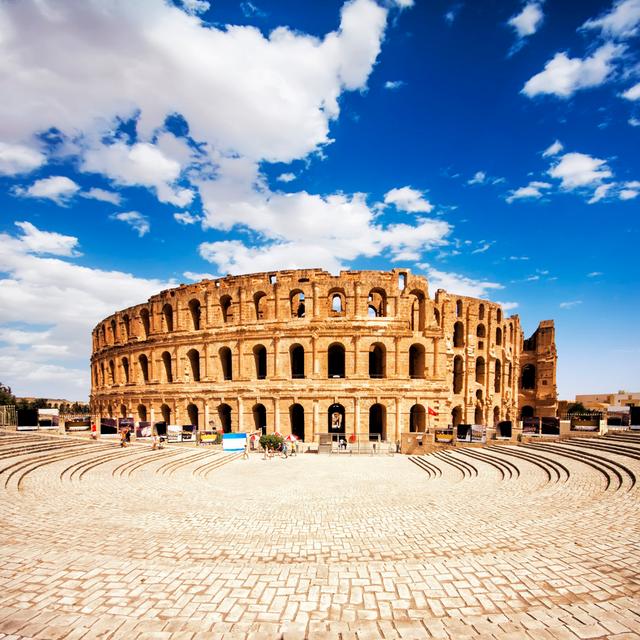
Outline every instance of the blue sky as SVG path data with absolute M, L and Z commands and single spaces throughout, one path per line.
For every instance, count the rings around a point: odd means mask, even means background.
M 559 397 L 640 386 L 638 265 L 640 170 L 640 0 L 567 2 L 361 0 L 322 3 L 141 0 L 137 1 L 0 2 L 0 46 L 3 98 L 0 104 L 0 380 L 19 394 L 85 399 L 89 386 L 90 330 L 99 319 L 174 284 L 225 274 L 298 267 L 385 269 L 403 265 L 429 278 L 432 295 L 437 288 L 502 301 L 509 313 L 518 313 L 527 334 L 547 317 L 556 320 Z

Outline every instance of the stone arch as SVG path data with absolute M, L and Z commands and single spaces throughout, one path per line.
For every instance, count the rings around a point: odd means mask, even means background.
M 382 378 L 386 377 L 386 349 L 384 343 L 376 342 L 371 345 L 369 349 L 369 378 Z
M 335 342 L 330 345 L 327 352 L 328 374 L 329 378 L 345 378 L 345 349 L 343 344 Z
M 500 420 L 500 408 L 496 405 L 493 410 L 493 420 L 494 426 L 497 426 Z
M 452 425 L 454 429 L 460 424 L 461 424 L 463 419 L 462 415 L 462 408 L 458 405 L 452 409 L 451 416 L 452 421 Z
M 232 299 L 230 295 L 222 295 L 219 302 L 222 316 L 223 323 L 227 324 L 233 322 Z
M 107 387 L 107 383 L 105 377 L 105 367 L 104 362 L 100 362 L 100 368 L 102 385 L 103 386 Z
M 125 418 L 129 417 L 128 416 L 128 409 L 126 405 L 125 404 L 121 404 L 120 407 L 120 417 Z
M 130 373 L 129 360 L 127 356 L 123 357 L 121 361 L 122 369 L 123 373 L 124 383 L 127 384 L 130 382 Z
M 110 325 L 112 344 L 115 344 L 117 341 L 117 328 L 115 319 L 111 319 L 110 324 Z
M 305 378 L 305 356 L 304 347 L 298 343 L 291 345 L 289 350 L 290 360 L 290 366 L 291 378 Z
M 502 366 L 500 360 L 496 360 L 495 365 L 495 382 L 494 389 L 496 393 L 500 392 L 501 388 Z
M 130 322 L 130 318 L 128 314 L 124 314 L 122 319 L 123 323 L 125 336 L 125 340 L 127 341 L 130 339 L 131 335 L 130 328 L 131 330 Z
M 478 311 L 478 319 L 480 320 L 484 320 L 485 310 L 485 306 L 482 302 L 479 306 Z
M 478 404 L 475 409 L 474 418 L 474 424 L 479 425 L 480 425 L 484 424 L 484 420 L 482 407 Z
M 255 366 L 255 370 L 256 378 L 260 380 L 266 379 L 267 375 L 267 351 L 263 344 L 258 344 L 253 347 L 253 353 Z
M 454 325 L 453 342 L 453 346 L 457 348 L 464 347 L 464 325 L 462 321 L 457 321 Z
M 527 364 L 522 368 L 521 385 L 522 390 L 531 390 L 535 389 L 536 385 L 536 367 L 532 364 Z
M 164 323 L 165 329 L 168 332 L 173 332 L 174 326 L 173 308 L 170 303 L 166 303 L 162 309 L 162 315 Z
M 290 292 L 289 296 L 290 310 L 292 318 L 304 318 L 306 310 L 305 307 L 305 296 L 304 292 L 300 289 L 295 289 Z
M 421 379 L 425 378 L 425 347 L 421 344 L 411 344 L 409 351 L 409 376 L 413 379 Z
M 290 425 L 290 432 L 304 442 L 305 436 L 305 414 L 303 406 L 298 403 L 294 403 L 289 407 Z
M 230 433 L 232 429 L 232 410 L 230 406 L 225 403 L 221 403 L 218 407 L 218 415 L 222 429 L 223 433 Z
M 262 320 L 267 318 L 267 313 L 266 309 L 267 303 L 267 294 L 263 291 L 259 291 L 254 294 L 253 299 L 255 316 L 256 320 Z
M 266 407 L 261 403 L 255 403 L 252 408 L 253 425 L 255 431 L 260 431 L 263 435 L 267 433 L 267 416 Z
M 339 403 L 334 403 L 329 406 L 327 411 L 328 427 L 328 432 L 334 434 L 346 434 L 346 416 L 345 407 Z
M 410 408 L 409 431 L 412 432 L 426 432 L 426 411 L 424 406 L 420 404 L 415 404 Z
M 173 383 L 172 359 L 171 355 L 168 351 L 164 351 L 161 356 L 164 367 L 165 382 L 169 383 Z
M 501 346 L 502 344 L 502 330 L 499 326 L 496 329 L 496 337 L 495 341 L 497 346 Z
M 521 419 L 527 418 L 534 417 L 535 412 L 534 407 L 533 407 L 529 405 L 526 405 L 521 408 L 521 416 L 520 414 Z
M 148 308 L 142 308 L 140 311 L 140 320 L 142 325 L 144 337 L 146 339 L 150 336 L 150 316 Z
M 189 361 L 191 372 L 192 382 L 200 382 L 201 378 L 200 371 L 200 355 L 199 351 L 194 348 L 189 350 L 186 355 Z
M 423 331 L 425 326 L 425 305 L 426 298 L 424 293 L 419 290 L 414 290 L 410 292 L 411 305 L 410 309 L 411 313 L 410 325 L 412 331 Z
M 160 408 L 161 413 L 163 420 L 167 425 L 171 424 L 171 420 L 172 412 L 170 407 L 166 404 L 162 404 Z
M 460 355 L 454 357 L 453 376 L 453 394 L 462 393 L 464 370 L 463 359 Z
M 116 375 L 115 364 L 113 360 L 109 360 L 108 366 L 109 366 L 110 382 L 111 386 L 116 384 Z
M 104 324 L 100 327 L 101 340 L 102 346 L 106 346 L 107 342 L 106 332 L 106 328 Z
M 502 310 L 498 308 L 496 312 L 496 316 L 497 320 L 498 323 L 502 322 Z
M 199 331 L 201 328 L 201 304 L 199 299 L 195 298 L 189 301 L 188 305 L 190 313 L 192 329 L 195 331 Z
M 476 375 L 476 382 L 482 384 L 486 383 L 485 382 L 486 371 L 484 358 L 481 356 L 476 359 L 475 371 Z
M 368 299 L 368 317 L 387 317 L 387 298 L 386 291 L 381 288 L 374 288 L 369 292 Z
M 149 383 L 149 360 L 145 354 L 140 354 L 138 357 L 138 361 L 142 378 L 141 382 L 145 383 Z
M 233 375 L 232 356 L 231 349 L 228 347 L 224 346 L 220 348 L 218 353 L 220 361 L 222 377 L 223 380 L 233 380 Z
M 374 441 L 379 435 L 380 441 L 386 441 L 386 407 L 380 403 L 374 403 L 369 409 L 369 438 Z
M 195 426 L 197 430 L 199 427 L 199 409 L 197 405 L 193 403 L 189 403 L 187 407 L 187 413 L 189 421 L 189 424 Z
M 437 326 L 440 326 L 440 322 L 441 318 L 440 311 L 436 308 L 434 307 L 433 311 L 434 321 Z
M 147 410 L 146 406 L 143 404 L 139 404 L 137 408 L 138 420 L 142 422 L 146 422 L 148 417 Z
M 456 317 L 461 318 L 463 315 L 463 303 L 460 299 L 456 301 Z
M 477 338 L 483 338 L 483 340 L 486 336 L 486 328 L 484 324 L 481 323 L 477 325 L 476 334 Z

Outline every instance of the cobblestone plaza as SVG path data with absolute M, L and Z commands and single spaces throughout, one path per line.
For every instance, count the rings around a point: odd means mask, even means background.
M 421 457 L 393 456 L 304 455 L 266 460 L 256 453 L 248 459 L 207 449 L 169 447 L 157 452 L 139 443 L 123 450 L 111 442 L 7 433 L 0 438 L 2 537 L 0 579 L 0 638 L 132 638 L 136 639 L 265 638 L 640 638 L 640 622 L 637 476 L 640 471 L 640 442 L 631 436 L 528 446 L 507 446 L 442 452 Z

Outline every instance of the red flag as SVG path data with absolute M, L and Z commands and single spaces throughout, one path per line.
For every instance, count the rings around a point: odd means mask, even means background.
M 428 407 L 428 414 L 434 416 L 438 415 L 438 414 L 435 410 L 430 407 Z

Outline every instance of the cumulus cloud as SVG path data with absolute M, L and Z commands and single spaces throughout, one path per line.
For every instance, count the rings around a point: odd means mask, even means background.
M 640 193 L 640 181 L 631 181 L 625 183 L 619 193 L 619 198 L 622 200 L 628 200 L 635 199 Z
M 598 29 L 605 35 L 612 38 L 625 39 L 637 35 L 640 27 L 640 0 L 618 0 L 610 11 L 595 19 L 591 19 L 584 23 L 582 29 Z
M 45 155 L 38 150 L 22 144 L 11 144 L 0 142 L 0 175 L 11 176 L 30 172 L 38 168 L 44 164 L 46 160 Z
M 428 213 L 432 211 L 434 207 L 431 203 L 424 198 L 424 192 L 405 185 L 405 187 L 392 189 L 385 194 L 384 200 L 385 204 L 392 204 L 399 210 L 413 213 L 416 212 L 423 212 Z
M 188 13 L 195 14 L 203 13 L 210 9 L 210 2 L 206 0 L 182 0 L 183 6 Z
M 66 206 L 70 200 L 80 189 L 79 185 L 69 178 L 65 176 L 52 176 L 47 178 L 36 180 L 32 185 L 27 188 L 18 187 L 14 189 L 14 193 L 22 197 L 26 197 L 53 200 L 57 205 Z
M 186 270 L 183 274 L 184 277 L 191 281 L 196 282 L 207 279 L 215 279 L 216 277 L 215 275 L 208 273 L 202 273 L 187 271 Z
M 431 291 L 439 289 L 445 289 L 446 291 L 460 295 L 476 297 L 485 297 L 489 291 L 503 289 L 503 285 L 493 282 L 474 279 L 458 273 L 441 271 L 427 264 L 416 264 L 421 269 L 426 273 Z
M 483 171 L 477 171 L 472 178 L 467 181 L 467 184 L 471 185 L 478 184 L 483 184 L 486 180 L 487 177 L 485 172 Z
M 404 86 L 406 82 L 399 80 L 395 81 L 386 81 L 384 85 L 384 88 L 388 90 L 396 90 Z
M 111 215 L 112 219 L 118 220 L 124 222 L 133 228 L 137 233 L 140 238 L 150 231 L 150 224 L 148 218 L 144 215 L 137 211 L 129 211 L 127 212 L 122 212 Z
M 521 92 L 531 98 L 543 94 L 550 94 L 562 98 L 567 98 L 573 95 L 577 90 L 599 86 L 608 80 L 614 68 L 614 61 L 624 53 L 624 46 L 611 43 L 605 43 L 590 56 L 586 58 L 569 58 L 565 52 L 557 53 L 545 66 L 544 70 L 528 80 Z
M 564 147 L 560 141 L 557 140 L 549 146 L 542 154 L 543 157 L 548 157 L 556 155 L 564 149 Z
M 561 189 L 570 190 L 599 184 L 604 180 L 612 177 L 612 172 L 607 166 L 605 160 L 593 157 L 582 153 L 573 152 L 562 155 L 557 163 L 552 166 L 548 173 L 552 177 L 561 180 Z
M 520 13 L 512 17 L 507 23 L 514 28 L 519 39 L 534 35 L 544 20 L 544 15 L 540 2 L 528 2 L 523 8 Z
M 293 181 L 296 179 L 296 175 L 290 172 L 286 172 L 281 174 L 277 177 L 277 180 L 281 182 L 288 183 Z
M 122 199 L 119 193 L 98 188 L 92 188 L 87 191 L 84 191 L 79 194 L 82 198 L 92 199 L 113 204 L 117 206 L 121 204 Z
M 137 278 L 131 274 L 87 268 L 63 258 L 73 255 L 78 242 L 76 238 L 38 229 L 32 223 L 18 223 L 22 235 L 0 234 L 0 263 L 5 275 L 0 281 L 0 320 L 4 345 L 0 345 L 0 368 L 5 382 L 10 382 L 16 394 L 49 396 L 55 380 L 56 394 L 73 399 L 86 399 L 89 391 L 89 371 L 87 365 L 90 353 L 90 332 L 97 322 L 117 309 L 146 300 L 149 296 L 169 287 L 175 283 Z M 15 333 L 18 323 L 21 334 Z
M 632 101 L 640 100 L 640 83 L 637 84 L 625 91 L 622 95 L 625 99 Z
M 202 217 L 188 212 L 177 212 L 173 214 L 174 219 L 181 224 L 186 225 L 191 225 L 202 221 Z
M 506 199 L 506 201 L 510 204 L 516 200 L 525 199 L 538 199 L 543 197 L 544 191 L 549 189 L 553 186 L 548 182 L 536 181 L 532 181 L 527 186 L 516 189 L 510 192 Z
M 610 183 L 606 183 L 598 186 L 595 190 L 592 197 L 588 200 L 588 204 L 594 204 L 600 201 L 605 198 L 613 186 L 614 185 Z

